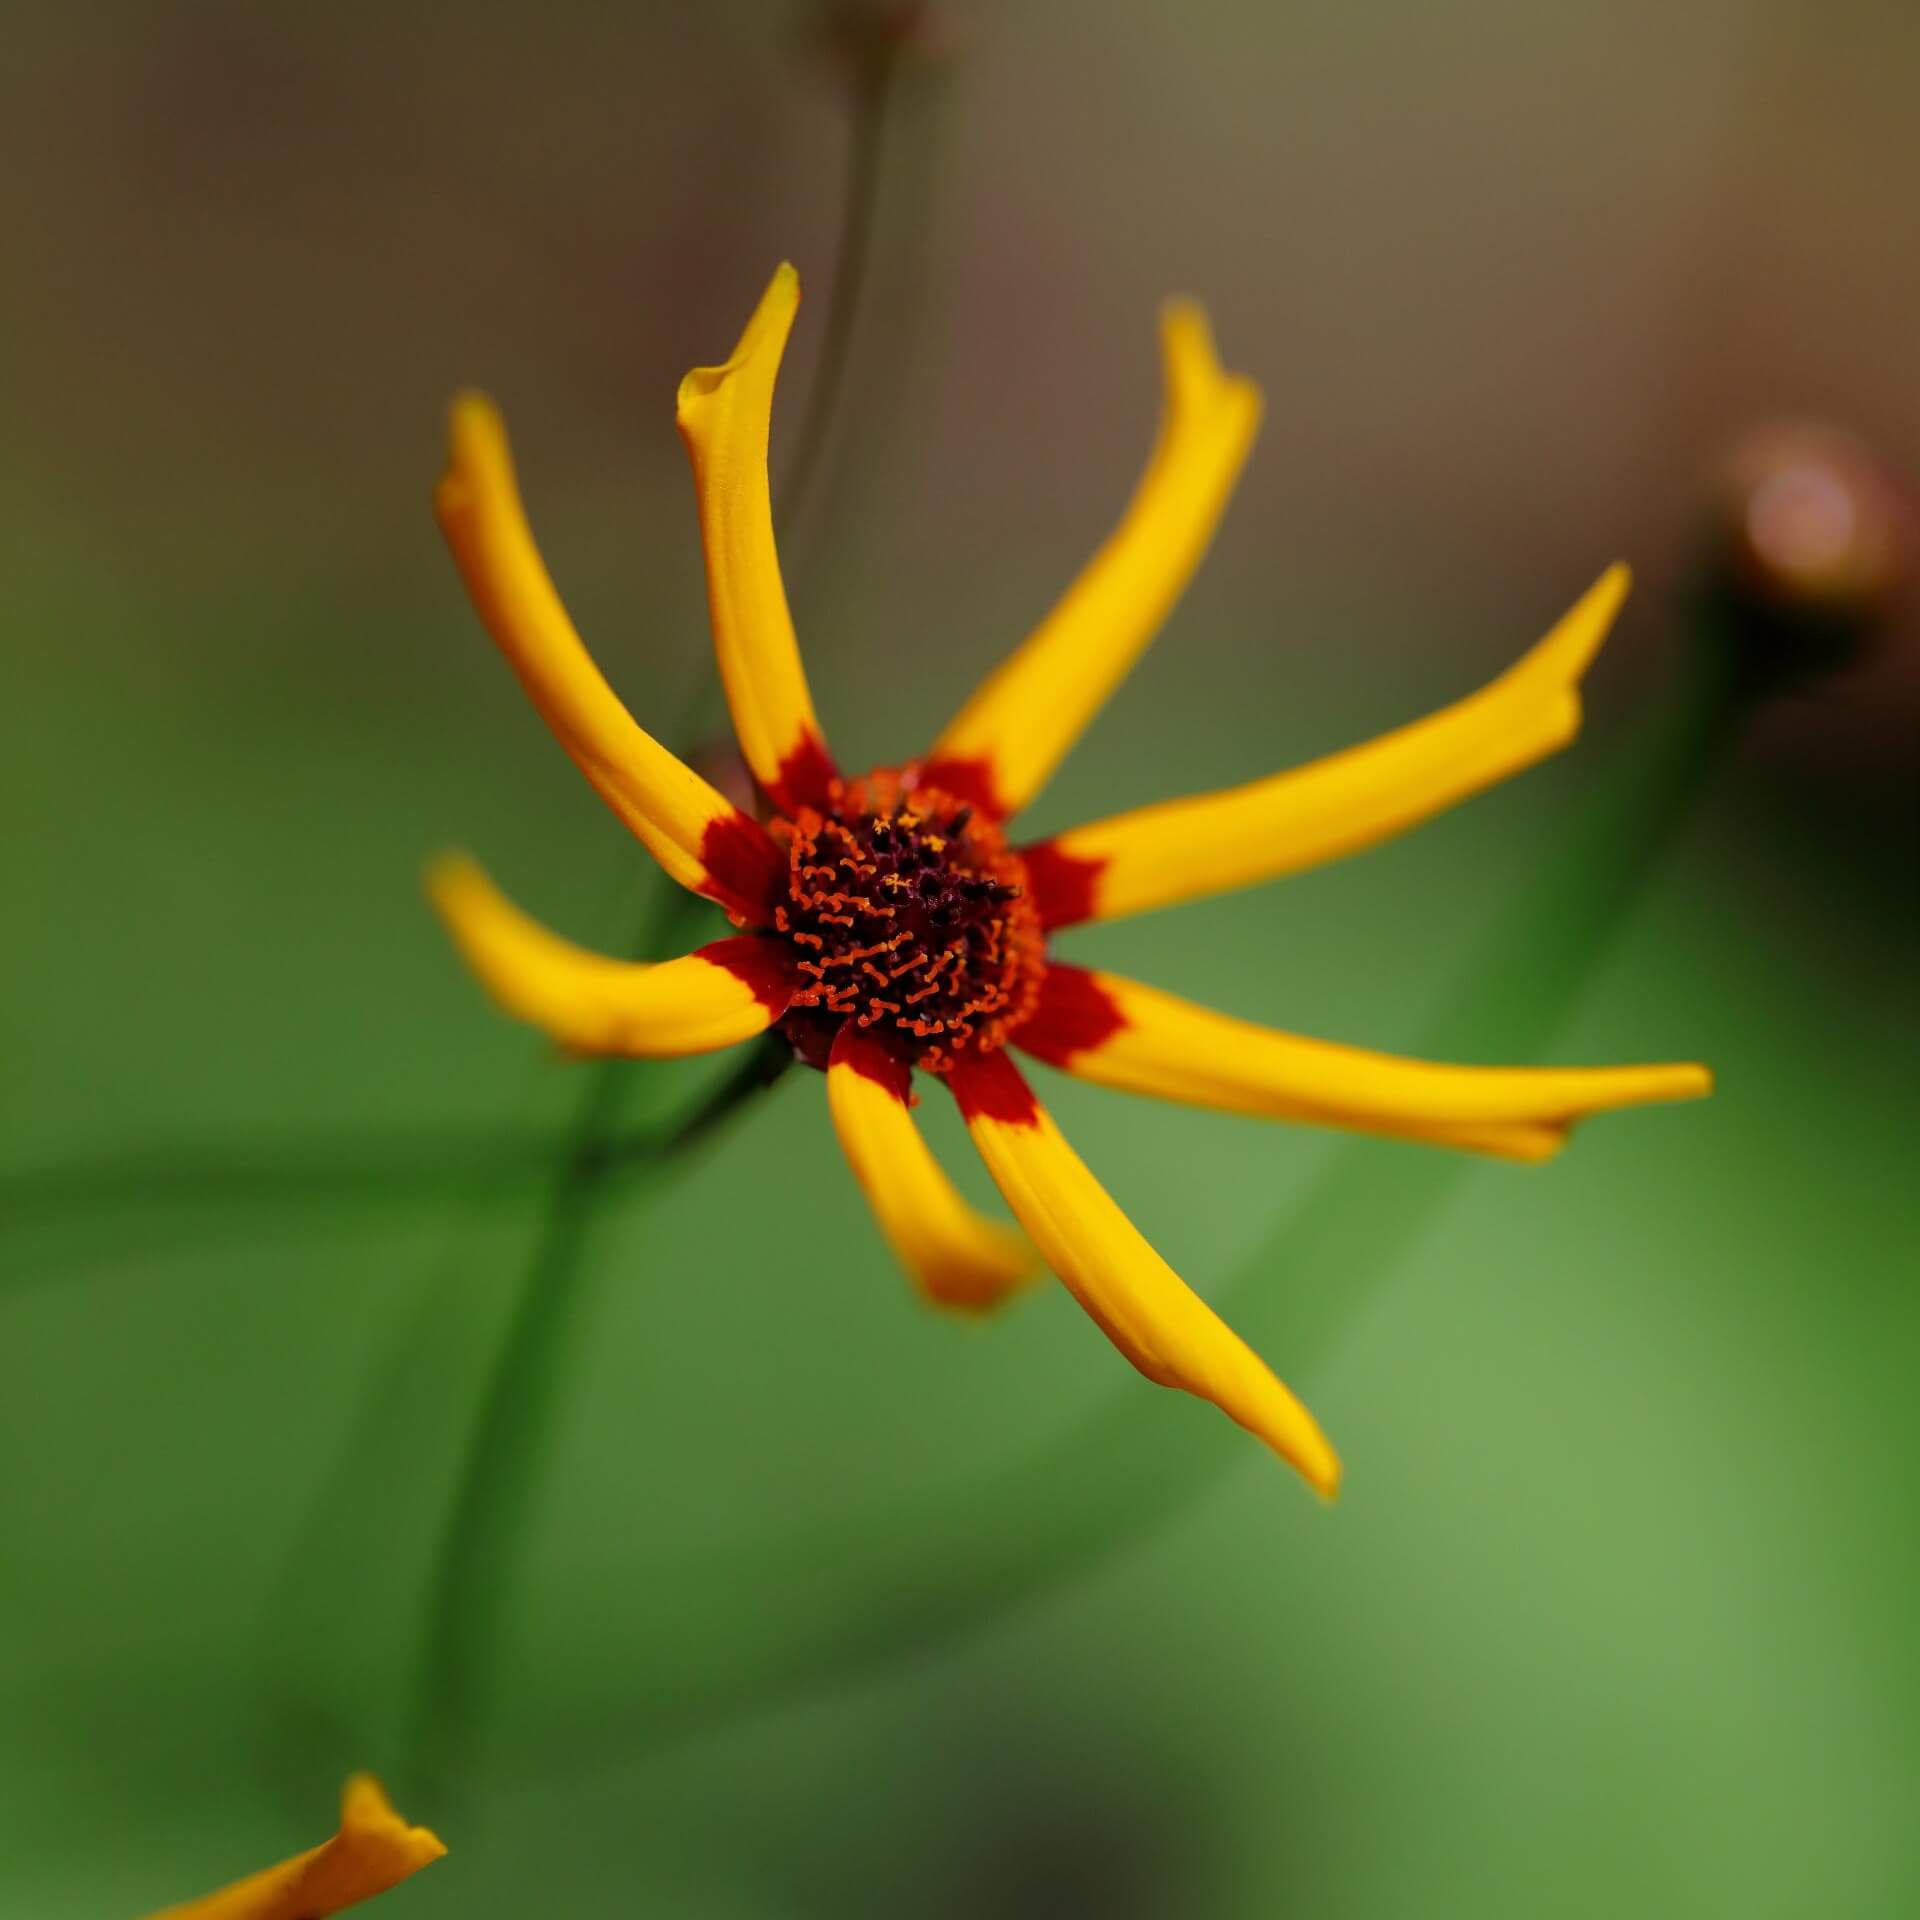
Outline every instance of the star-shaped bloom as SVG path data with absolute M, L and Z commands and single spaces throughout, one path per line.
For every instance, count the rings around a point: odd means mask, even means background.
M 322 1920 L 392 1888 L 446 1853 L 445 1845 L 427 1828 L 409 1825 L 396 1814 L 377 1780 L 363 1773 L 349 1779 L 343 1792 L 339 1832 L 323 1844 L 202 1898 L 163 1910 L 150 1920 Z
M 739 930 L 686 956 L 647 966 L 587 953 L 528 920 L 464 859 L 436 867 L 432 895 L 468 962 L 497 1002 L 577 1053 L 655 1057 L 706 1053 L 778 1028 L 806 1063 L 825 1070 L 829 1111 L 850 1164 L 898 1258 L 932 1301 L 969 1310 L 997 1305 L 1044 1262 L 1142 1374 L 1212 1401 L 1332 1496 L 1337 1457 L 1302 1404 L 1152 1248 L 1069 1145 L 1031 1090 L 1015 1052 L 1121 1091 L 1536 1161 L 1557 1152 L 1575 1122 L 1602 1110 L 1704 1094 L 1710 1079 L 1697 1064 L 1526 1070 L 1428 1064 L 1276 1031 L 1050 955 L 1055 933 L 1275 878 L 1372 845 L 1565 745 L 1580 725 L 1579 683 L 1628 590 L 1626 569 L 1612 567 L 1532 650 L 1490 684 L 1437 714 L 1358 747 L 1250 784 L 1141 808 L 1024 845 L 1009 830 L 1153 636 L 1206 549 L 1257 430 L 1259 389 L 1220 368 L 1202 312 L 1176 302 L 1162 316 L 1163 412 L 1155 447 L 1120 524 L 1047 617 L 920 756 L 850 779 L 837 770 L 810 699 L 775 550 L 767 458 L 774 383 L 800 297 L 796 273 L 781 267 L 727 362 L 686 376 L 677 407 L 698 498 L 714 643 L 737 737 L 761 804 L 744 812 L 641 729 L 606 683 L 569 620 L 528 530 L 499 415 L 478 395 L 457 400 L 437 513 L 479 612 L 536 707 L 588 780 L 676 881 L 715 902 Z M 957 1192 L 913 1119 L 915 1073 L 945 1084 L 1023 1233 L 982 1216 Z

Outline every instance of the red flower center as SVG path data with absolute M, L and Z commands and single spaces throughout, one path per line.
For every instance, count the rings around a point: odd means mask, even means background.
M 802 986 L 781 1026 L 802 1060 L 824 1068 L 834 1036 L 849 1018 L 889 1046 L 905 1062 L 944 1072 L 959 1051 L 992 1052 L 1034 1008 L 1044 968 L 1043 931 L 1022 864 L 997 827 L 953 796 L 919 783 L 912 767 L 831 783 L 825 811 L 805 806 L 769 827 L 789 855 L 788 898 L 775 909 L 774 929 L 792 943 Z

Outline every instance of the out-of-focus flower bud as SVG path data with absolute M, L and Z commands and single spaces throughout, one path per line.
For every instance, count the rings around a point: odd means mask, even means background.
M 943 62 L 957 50 L 959 30 L 948 9 L 929 0 L 822 0 L 808 39 L 857 85 L 867 84 L 900 60 L 922 65 Z
M 1723 612 L 1738 624 L 1739 644 L 1754 653 L 1754 665 L 1790 674 L 1838 666 L 1853 657 L 1893 608 L 1912 569 L 1916 540 L 1914 506 L 1906 490 L 1865 443 L 1833 426 L 1785 421 L 1756 430 L 1738 445 L 1721 476 L 1712 572 Z

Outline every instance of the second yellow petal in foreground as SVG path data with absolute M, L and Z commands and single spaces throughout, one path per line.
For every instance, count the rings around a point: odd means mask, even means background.
M 1153 638 L 1207 549 L 1256 433 L 1263 403 L 1257 386 L 1220 368 L 1204 314 L 1195 304 L 1171 302 L 1162 315 L 1163 407 L 1157 442 L 1122 521 L 1039 627 L 980 688 L 938 741 L 926 769 L 927 778 L 1005 817 L 1028 804 Z
M 772 519 L 768 466 L 771 411 L 776 379 L 800 297 L 799 278 L 791 264 L 779 267 L 729 359 L 720 366 L 693 369 L 680 383 L 676 421 L 691 462 L 697 495 L 716 655 L 742 755 L 755 779 L 783 810 L 823 803 L 832 769 L 822 746 L 779 566 Z
M 1056 964 L 1050 969 L 1035 1015 L 1014 1036 L 1015 1044 L 1069 1073 L 1108 1087 L 1206 1107 L 1379 1133 L 1532 1161 L 1552 1156 L 1575 1123 L 1602 1111 L 1700 1097 L 1711 1091 L 1711 1074 L 1695 1062 L 1595 1068 L 1488 1068 L 1431 1063 L 1310 1039 L 1240 1020 L 1127 979 Z
M 791 992 L 784 957 L 775 943 L 744 934 L 658 965 L 617 960 L 583 949 L 549 931 L 506 899 L 474 861 L 456 856 L 437 861 L 427 876 L 430 896 L 472 971 L 501 1009 L 541 1028 L 571 1052 L 659 1058 L 704 1053 L 762 1034 L 785 1011 Z
M 1268 880 L 1366 848 L 1531 765 L 1571 740 L 1581 723 L 1579 683 L 1617 614 L 1631 583 L 1628 569 L 1613 566 L 1528 654 L 1489 685 L 1438 713 L 1351 749 L 1248 785 L 1151 806 L 1069 831 L 1029 854 L 1043 915 L 1051 926 L 1119 917 Z
M 477 611 L 548 726 L 600 795 L 676 881 L 715 899 L 740 921 L 759 918 L 778 867 L 763 831 L 637 724 L 601 674 L 571 622 L 533 539 L 521 499 L 503 423 L 489 399 L 470 392 L 456 399 L 451 414 L 449 466 L 435 493 L 435 509 Z
M 1158 1255 L 1068 1145 L 1004 1051 L 982 1057 L 966 1055 L 948 1078 L 978 1149 L 1001 1192 L 1054 1271 L 1126 1358 L 1148 1378 L 1208 1400 L 1269 1445 L 1327 1499 L 1336 1494 L 1341 1473 L 1337 1457 L 1310 1413 L 1264 1363 Z
M 1036 1275 L 1040 1261 L 1025 1235 L 980 1215 L 957 1190 L 928 1147 L 909 1109 L 909 1071 L 849 1020 L 835 1040 L 827 1073 L 829 1105 L 840 1144 L 893 1252 L 924 1295 L 936 1304 L 968 1313 L 996 1307 Z

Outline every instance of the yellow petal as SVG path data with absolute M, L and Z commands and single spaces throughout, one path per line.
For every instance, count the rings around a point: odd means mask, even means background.
M 616 960 L 582 949 L 548 931 L 507 900 L 474 861 L 456 855 L 436 862 L 427 875 L 430 896 L 472 971 L 502 1010 L 542 1028 L 566 1049 L 585 1054 L 674 1057 L 716 1050 L 762 1033 L 784 1012 L 792 992 L 781 944 L 747 934 L 656 965 Z
M 150 1920 L 322 1920 L 396 1885 L 447 1853 L 444 1844 L 427 1828 L 408 1825 L 396 1815 L 378 1782 L 369 1774 L 350 1778 L 344 1790 L 339 1834 L 322 1845 L 206 1897 L 166 1909 Z
M 1612 566 L 1530 653 L 1485 688 L 1432 716 L 1360 746 L 1250 785 L 1148 807 L 1067 832 L 1030 853 L 1034 890 L 1049 925 L 1118 917 L 1274 878 L 1368 847 L 1538 761 L 1573 738 L 1582 719 L 1578 683 L 1605 638 L 1631 583 L 1626 566 Z
M 1247 1345 L 1167 1266 L 1073 1152 L 1004 1052 L 985 1056 L 965 1056 L 948 1078 L 979 1152 L 1013 1211 L 1060 1279 L 1129 1361 L 1150 1379 L 1209 1400 L 1265 1442 L 1327 1499 L 1338 1491 L 1338 1460 L 1312 1416 Z
M 1257 386 L 1220 368 L 1204 314 L 1191 302 L 1175 302 L 1162 313 L 1163 407 L 1157 443 L 1121 523 L 1036 631 L 981 687 L 940 738 L 925 770 L 929 781 L 1006 817 L 1029 803 L 1151 641 L 1205 552 L 1257 431 L 1262 404 Z
M 761 828 L 636 724 L 602 677 L 572 624 L 536 547 L 522 505 L 503 424 L 491 401 L 472 393 L 459 396 L 452 409 L 449 469 L 435 493 L 435 509 L 478 612 L 551 730 L 612 809 L 679 883 L 716 899 L 739 919 L 764 920 L 770 891 L 781 883 L 784 865 Z
M 1025 1235 L 980 1215 L 962 1197 L 930 1151 L 909 1110 L 909 1070 L 849 1020 L 835 1039 L 827 1074 L 830 1109 L 839 1140 L 892 1251 L 926 1298 L 937 1305 L 973 1313 L 993 1309 L 1037 1274 L 1038 1257 Z
M 1036 1013 L 1013 1037 L 1021 1048 L 1077 1076 L 1113 1088 L 1195 1105 L 1395 1136 L 1529 1160 L 1551 1157 L 1576 1122 L 1602 1111 L 1702 1096 L 1712 1089 L 1708 1071 L 1694 1063 L 1575 1069 L 1496 1069 L 1434 1064 L 1308 1039 L 1238 1020 L 1117 976 L 1056 965 L 1050 969 Z
M 677 423 L 692 464 L 704 547 L 711 622 L 718 662 L 743 757 L 758 783 L 782 810 L 823 801 L 834 770 L 821 740 L 782 580 L 774 537 L 768 474 L 770 419 L 776 378 L 800 297 L 799 277 L 791 265 L 780 266 L 726 364 L 689 371 L 678 390 Z

